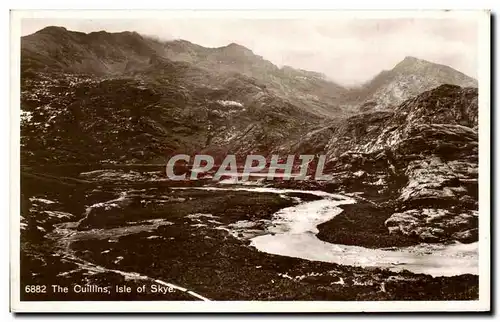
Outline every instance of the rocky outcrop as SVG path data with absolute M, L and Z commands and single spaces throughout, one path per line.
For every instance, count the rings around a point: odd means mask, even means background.
M 472 211 L 468 213 L 453 212 L 446 209 L 426 208 L 421 209 L 414 209 L 394 214 L 384 222 L 390 233 L 399 233 L 405 235 L 418 237 L 422 241 L 430 242 L 439 241 L 445 239 L 457 240 L 461 242 L 471 242 L 477 240 L 477 235 L 478 215 L 477 211 Z
M 332 185 L 337 189 L 352 192 L 374 201 L 389 212 L 385 225 L 391 234 L 402 234 L 428 241 L 457 240 L 466 242 L 475 241 L 477 225 L 478 136 L 477 131 L 477 89 L 444 85 L 406 101 L 393 111 L 366 112 L 334 123 L 320 131 L 308 133 L 302 143 L 295 145 L 299 152 L 325 150 L 329 158 L 326 169 L 333 175 Z M 316 150 L 309 145 L 316 141 L 321 145 Z M 323 132 L 331 134 L 327 142 Z
M 407 204 L 414 203 L 419 204 L 430 201 L 437 203 L 448 203 L 449 201 L 464 200 L 468 200 L 464 197 L 467 193 L 467 188 L 460 184 L 466 184 L 475 183 L 477 179 L 477 164 L 469 163 L 465 166 L 462 161 L 456 161 L 444 162 L 438 156 L 434 156 L 427 159 L 421 160 L 416 160 L 409 162 L 405 174 L 408 179 L 408 183 L 400 191 L 399 200 Z

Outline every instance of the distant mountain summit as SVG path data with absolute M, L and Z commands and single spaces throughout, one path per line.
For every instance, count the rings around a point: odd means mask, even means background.
M 414 96 L 444 84 L 456 85 L 463 87 L 477 87 L 477 80 L 466 75 L 448 66 L 434 63 L 421 59 L 409 56 L 400 61 L 393 69 L 387 71 L 383 71 L 371 80 L 362 86 L 351 90 L 347 96 L 351 105 L 361 106 L 361 109 L 380 109 L 393 107 Z
M 47 27 L 33 34 L 21 38 L 21 70 L 44 70 L 73 72 L 99 75 L 120 74 L 124 71 L 127 64 L 132 61 L 147 61 L 159 48 L 159 42 L 142 36 L 135 32 L 110 33 L 103 31 L 88 33 L 70 31 L 62 27 Z

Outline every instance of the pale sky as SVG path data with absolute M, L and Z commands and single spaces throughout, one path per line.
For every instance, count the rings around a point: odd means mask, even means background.
M 146 35 L 153 35 L 165 40 L 184 39 L 206 47 L 221 47 L 233 42 L 244 46 L 280 67 L 284 65 L 323 73 L 333 80 L 344 85 L 358 84 L 367 81 L 384 69 L 390 69 L 406 56 L 412 56 L 449 66 L 477 79 L 477 22 L 472 20 L 418 18 L 420 19 L 295 19 L 202 19 L 171 18 L 162 20 L 154 19 L 109 19 L 105 20 L 87 19 L 22 19 L 22 35 L 28 35 L 47 26 L 62 26 L 75 31 L 88 32 L 104 30 L 109 32 L 134 31 Z

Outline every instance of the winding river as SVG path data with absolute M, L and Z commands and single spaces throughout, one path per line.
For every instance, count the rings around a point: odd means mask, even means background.
M 315 236 L 318 232 L 317 226 L 330 220 L 342 212 L 340 205 L 356 203 L 354 199 L 346 196 L 319 191 L 313 191 L 244 186 L 246 187 L 200 187 L 196 189 L 219 191 L 243 191 L 281 194 L 296 193 L 309 194 L 321 197 L 323 199 L 307 202 L 302 202 L 295 206 L 284 208 L 273 214 L 272 218 L 266 228 L 266 234 L 252 238 L 251 245 L 262 252 L 278 255 L 354 266 L 387 268 L 392 271 L 399 271 L 406 270 L 416 273 L 422 273 L 434 276 L 451 276 L 470 273 L 478 275 L 478 243 L 462 244 L 457 242 L 453 244 L 430 244 L 424 243 L 409 247 L 401 247 L 386 249 L 374 249 L 356 246 L 334 244 L 322 241 Z

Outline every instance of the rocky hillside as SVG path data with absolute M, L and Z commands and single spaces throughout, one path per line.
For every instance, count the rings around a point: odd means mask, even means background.
M 304 138 L 288 147 L 296 153 L 326 153 L 328 157 L 328 171 L 334 175 L 333 186 L 346 191 L 360 193 L 371 200 L 377 200 L 378 207 L 386 207 L 386 213 L 393 214 L 388 216 L 385 224 L 392 233 L 415 236 L 425 241 L 448 240 L 472 241 L 477 240 L 478 142 L 477 124 L 478 102 L 477 89 L 443 85 L 406 101 L 393 110 L 367 112 L 335 122 L 307 134 Z
M 58 73 L 39 73 L 23 78 L 21 100 L 22 113 L 21 129 L 22 161 L 27 164 L 102 163 L 133 163 L 164 162 L 164 158 L 175 153 L 193 154 L 202 152 L 224 157 L 226 153 L 269 153 L 277 146 L 294 137 L 298 139 L 301 133 L 321 121 L 318 117 L 287 102 L 242 75 L 237 75 L 220 80 L 219 87 L 199 87 L 196 82 L 186 81 L 186 73 L 197 72 L 173 62 L 168 73 L 164 64 L 165 77 L 156 73 L 152 76 L 143 73 L 141 77 L 118 77 L 98 78 L 85 75 Z

